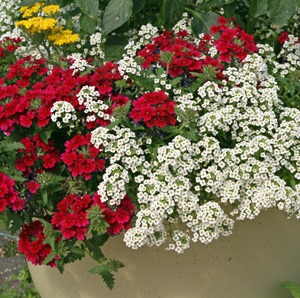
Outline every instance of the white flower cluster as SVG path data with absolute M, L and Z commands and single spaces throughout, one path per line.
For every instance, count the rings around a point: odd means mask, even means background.
M 90 55 L 93 56 L 98 59 L 105 59 L 104 46 L 103 44 L 105 40 L 102 36 L 101 30 L 98 26 L 95 30 L 99 31 L 94 34 L 90 35 L 90 45 L 92 46 L 89 52 Z
M 109 106 L 103 103 L 103 101 L 99 99 L 100 94 L 99 93 L 95 88 L 94 86 L 84 86 L 77 95 L 77 99 L 78 99 L 80 105 L 84 105 L 85 106 L 84 111 L 84 113 L 88 114 L 87 118 L 86 119 L 87 122 L 95 121 L 97 116 L 102 119 L 106 120 L 110 120 L 112 122 L 115 120 L 113 116 L 108 114 L 104 112 L 109 109 Z
M 153 26 L 149 23 L 150 24 L 144 25 L 142 26 L 137 35 L 133 36 L 129 41 L 127 45 L 125 46 L 126 54 L 123 54 L 123 58 L 118 62 L 118 68 L 121 74 L 123 75 L 126 73 L 130 73 L 140 75 L 141 67 L 142 66 L 138 65 L 134 59 L 138 50 L 139 50 L 145 45 L 149 43 L 151 43 L 152 38 L 156 36 L 158 36 L 158 28 Z M 125 80 L 126 78 L 128 76 L 125 76 Z
M 110 131 L 107 127 L 99 127 L 92 132 L 91 141 L 94 146 L 98 148 L 103 144 L 103 152 L 110 156 L 110 162 L 111 166 L 106 169 L 103 180 L 99 186 L 99 193 L 101 196 L 101 200 L 107 201 L 110 196 L 109 203 L 111 205 L 120 204 L 120 200 L 125 196 L 126 192 L 124 194 L 124 184 L 122 182 L 114 183 L 114 188 L 109 192 L 111 186 L 106 186 L 107 181 L 110 181 L 116 179 L 114 170 L 124 171 L 117 177 L 128 183 L 128 173 L 129 169 L 132 173 L 136 173 L 140 167 L 144 164 L 145 160 L 144 152 L 136 141 L 135 138 L 135 134 L 127 128 L 120 128 L 117 126 Z
M 104 202 L 108 201 L 108 204 L 112 206 L 119 205 L 126 194 L 125 184 L 129 182 L 129 178 L 128 171 L 118 164 L 112 164 L 107 168 L 102 180 L 98 187 L 98 193 L 101 197 L 101 201 Z
M 158 245 L 167 240 L 161 236 L 168 235 L 163 222 L 168 221 L 171 225 L 177 222 L 178 218 L 174 221 L 174 214 L 178 214 L 183 226 L 188 226 L 191 230 L 193 234 L 193 241 L 200 241 L 207 244 L 220 235 L 229 235 L 233 226 L 233 222 L 221 209 L 216 202 L 205 202 L 201 204 L 200 199 L 187 176 L 199 171 L 199 164 L 195 158 L 201 152 L 198 144 L 191 144 L 191 142 L 181 136 L 176 136 L 172 142 L 165 146 L 158 148 L 157 160 L 151 168 L 151 171 L 145 172 L 145 177 L 139 185 L 137 195 L 139 204 L 141 211 L 137 213 L 139 219 L 133 228 L 127 231 L 125 235 L 124 240 L 129 247 L 136 248 L 145 244 Z M 181 253 L 189 247 L 190 235 L 189 230 L 181 232 L 178 228 L 170 232 L 174 234 L 168 249 Z
M 273 61 L 274 66 L 273 73 L 279 72 L 281 76 L 282 77 L 286 77 L 287 73 L 292 73 L 299 69 L 300 65 L 300 43 L 298 38 L 290 34 L 288 37 L 289 37 L 289 41 L 284 41 L 282 49 L 278 57 L 284 59 L 284 63 L 278 63 L 277 61 Z
M 72 59 L 73 62 L 71 66 L 70 64 L 70 69 L 73 69 L 73 75 L 79 71 L 83 72 L 89 68 L 93 68 L 93 66 L 88 63 L 82 56 L 82 54 L 78 53 L 74 53 L 71 55 L 67 56 L 67 59 Z
M 51 120 L 56 123 L 56 124 L 58 128 L 62 128 L 63 124 L 67 124 L 71 121 L 73 122 L 77 120 L 75 109 L 72 104 L 66 101 L 58 101 L 53 104 L 53 106 L 50 111 L 51 111 Z M 71 124 L 70 127 L 73 128 L 75 124 Z

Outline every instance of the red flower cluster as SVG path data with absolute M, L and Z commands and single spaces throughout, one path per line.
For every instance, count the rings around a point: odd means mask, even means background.
M 19 236 L 20 239 L 18 243 L 19 251 L 20 253 L 24 253 L 26 259 L 33 263 L 35 265 L 41 265 L 45 259 L 51 252 L 51 246 L 48 244 L 44 244 L 43 241 L 46 238 L 43 233 L 43 226 L 39 221 L 35 220 L 28 225 L 25 223 L 22 228 L 21 232 Z M 46 264 L 52 267 L 56 267 L 55 260 L 59 258 L 57 257 L 51 261 Z
M 167 94 L 163 91 L 152 92 L 152 93 L 148 92 L 136 100 L 133 101 L 132 104 L 134 107 L 129 114 L 130 118 L 134 119 L 134 121 L 141 121 L 143 118 L 143 122 L 149 127 L 153 127 L 155 126 L 160 127 L 164 127 L 169 124 L 174 125 L 176 124 L 175 112 L 174 105 L 177 103 L 169 100 Z
M 0 58 L 1 58 L 7 55 L 7 54 L 12 52 L 18 49 L 17 43 L 18 45 L 22 40 L 22 39 L 18 37 L 19 38 L 11 38 L 7 37 L 3 40 L 0 40 Z
M 118 234 L 125 228 L 126 230 L 130 228 L 130 221 L 133 215 L 134 211 L 134 206 L 130 197 L 129 198 L 127 194 L 121 201 L 121 204 L 117 206 L 116 210 L 114 211 L 107 207 L 106 203 L 101 202 L 100 197 L 96 192 L 93 198 L 93 205 L 99 205 L 100 209 L 100 210 L 104 210 L 103 212 L 105 221 L 110 225 L 107 229 L 107 231 L 110 235 L 114 235 Z
M 231 62 L 231 56 L 234 55 L 234 58 L 237 58 L 242 61 L 247 56 L 249 52 L 254 52 L 258 50 L 258 49 L 254 42 L 254 36 L 248 34 L 238 26 L 231 28 L 227 25 L 229 20 L 221 16 L 218 21 L 219 25 L 215 26 L 214 24 L 211 28 L 211 33 L 213 34 L 220 33 L 220 38 L 215 40 L 213 44 L 216 45 L 216 48 L 220 53 L 219 61 Z M 232 23 L 234 20 L 232 17 L 230 20 Z
M 283 32 L 278 38 L 279 43 L 282 44 L 286 41 L 289 41 L 290 40 L 288 36 L 288 32 Z
M 6 79 L 17 83 L 5 84 L 5 78 L 0 79 L 0 100 L 4 99 L 6 103 L 0 107 L 0 129 L 4 131 L 6 134 L 10 134 L 14 129 L 15 124 L 19 124 L 24 127 L 31 127 L 33 120 L 37 115 L 38 111 L 30 108 L 31 101 L 36 98 L 40 98 L 40 94 L 36 88 L 42 83 L 38 83 L 32 87 L 32 90 L 27 90 L 23 96 L 23 88 L 28 87 L 35 79 L 36 75 L 41 76 L 48 72 L 48 68 L 44 66 L 46 60 L 44 59 L 32 60 L 29 55 L 28 57 L 19 60 L 8 68 L 10 69 L 6 77 Z M 50 109 L 47 113 L 50 117 Z
M 79 241 L 84 239 L 88 229 L 89 219 L 87 219 L 87 211 L 91 206 L 92 200 L 88 194 L 81 197 L 75 194 L 71 194 L 65 198 L 57 204 L 57 208 L 60 212 L 55 212 L 52 218 L 51 223 L 62 232 L 63 237 L 66 239 L 70 239 L 77 238 Z
M 91 135 L 89 134 L 85 136 L 81 135 L 75 135 L 70 141 L 65 142 L 66 152 L 61 155 L 62 161 L 68 166 L 69 170 L 72 174 L 73 177 L 77 177 L 79 175 L 85 176 L 85 180 L 89 180 L 91 177 L 91 173 L 98 171 L 103 171 L 105 167 L 105 160 L 96 157 L 101 150 L 92 145 L 90 141 Z
M 49 139 L 47 144 L 43 142 L 39 134 L 35 134 L 32 138 L 26 137 L 19 141 L 25 146 L 25 149 L 19 149 L 18 152 L 20 152 L 22 157 L 16 159 L 15 168 L 23 172 L 24 176 L 28 176 L 34 169 L 38 173 L 42 173 L 45 169 L 52 170 L 56 163 L 60 161 L 60 155 L 59 151 L 55 149 L 53 140 Z M 36 192 L 33 190 L 36 186 L 36 184 L 31 186 L 27 184 L 27 186 L 31 192 Z
M 220 71 L 217 75 L 218 78 L 222 78 L 222 71 L 223 67 L 218 60 L 215 60 L 208 56 L 204 59 L 200 59 L 203 51 L 207 50 L 207 42 L 213 38 L 209 35 L 205 35 L 203 40 L 197 46 L 185 40 L 184 37 L 189 37 L 189 34 L 185 31 L 180 31 L 175 34 L 172 32 L 163 31 L 163 33 L 157 37 L 153 38 L 153 44 L 147 44 L 144 49 L 138 52 L 137 54 L 144 59 L 142 66 L 148 69 L 152 62 L 156 62 L 161 60 L 160 53 L 167 52 L 173 53 L 173 57 L 171 62 L 169 65 L 169 74 L 174 78 L 184 73 L 189 75 L 190 77 L 194 77 L 190 72 L 196 72 L 201 73 L 204 65 L 211 65 Z M 166 67 L 168 63 L 161 61 L 160 63 Z
M 3 212 L 6 208 L 6 206 L 11 206 L 14 211 L 18 210 L 22 210 L 25 205 L 25 201 L 19 197 L 19 195 L 17 191 L 15 191 L 13 187 L 15 183 L 15 181 L 7 176 L 7 175 L 1 172 L 0 173 L 0 212 Z

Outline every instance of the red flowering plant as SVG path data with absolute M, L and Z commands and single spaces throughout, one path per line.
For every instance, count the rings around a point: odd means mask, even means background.
M 46 59 L 35 59 L 29 56 L 13 60 L 0 79 L 0 221 L 13 233 L 20 231 L 18 249 L 34 265 L 46 264 L 63 271 L 64 265 L 89 255 L 99 263 L 91 273 L 99 273 L 110 288 L 115 284 L 112 274 L 124 265 L 115 259 L 106 259 L 100 248 L 109 237 L 122 233 L 127 246 L 136 249 L 144 245 L 154 246 L 169 242 L 167 249 L 182 253 L 189 247 L 190 241 L 208 243 L 222 235 L 231 235 L 235 219 L 255 218 L 263 209 L 275 207 L 300 217 L 299 186 L 299 132 L 296 128 L 300 121 L 299 110 L 284 106 L 281 96 L 281 86 L 275 78 L 275 69 L 287 67 L 271 57 L 266 46 L 256 45 L 252 35 L 247 34 L 234 20 L 220 17 L 217 24 L 211 27 L 211 34 L 193 35 L 188 21 L 185 17 L 171 32 L 163 31 L 159 34 L 157 29 L 148 24 L 126 46 L 127 54 L 117 63 L 108 62 L 96 68 L 91 60 L 63 58 L 60 66 L 49 69 Z M 299 49 L 299 42 L 291 36 L 283 35 L 280 40 L 292 60 Z M 232 212 L 228 215 L 222 207 L 226 204 L 232 205 Z

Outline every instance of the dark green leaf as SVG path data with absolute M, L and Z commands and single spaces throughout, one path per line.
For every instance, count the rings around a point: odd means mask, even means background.
M 300 285 L 295 283 L 289 282 L 285 282 L 281 284 L 282 289 L 283 288 L 287 288 L 290 289 L 291 292 L 295 298 L 300 298 Z
M 236 15 L 236 7 L 237 7 L 236 3 L 233 2 L 233 3 L 228 4 L 223 6 L 224 14 L 226 18 L 235 17 Z
M 95 29 L 97 25 L 96 21 L 92 18 L 84 14 L 82 14 L 79 21 L 80 21 L 80 23 L 81 29 L 90 34 L 94 34 L 95 33 Z
M 212 5 L 219 7 L 222 7 L 228 4 L 235 2 L 237 0 L 208 0 L 207 3 L 207 4 Z
M 34 5 L 37 1 L 35 0 L 23 0 L 20 4 L 20 6 L 30 6 Z
M 268 8 L 267 13 L 273 24 L 280 28 L 285 25 L 295 12 L 296 8 L 300 6 L 299 4 L 299 0 L 269 0 L 268 3 Z
M 124 48 L 127 44 L 127 41 L 123 38 L 119 36 L 112 36 L 108 37 L 104 45 L 105 56 L 105 60 L 108 61 L 116 60 L 120 59 L 125 51 Z
M 146 2 L 146 0 L 133 0 L 133 3 L 132 14 L 135 14 L 142 10 Z
M 22 217 L 17 214 L 13 214 L 12 217 L 12 222 L 10 230 L 12 235 L 14 235 L 20 228 L 24 223 L 23 219 L 22 218 Z
M 108 288 L 112 289 L 114 286 L 115 280 L 113 275 L 107 268 L 105 264 L 94 267 L 88 271 L 91 273 L 97 274 L 101 275 L 104 281 Z
M 185 0 L 164 0 L 164 14 L 163 12 L 164 18 L 164 23 L 165 27 L 167 30 L 171 30 L 174 25 L 180 20 L 181 20 L 185 7 L 187 1 Z
M 86 246 L 90 251 L 93 255 L 96 260 L 98 260 L 104 257 L 104 256 L 99 246 L 100 245 L 95 245 L 93 242 L 93 241 L 85 239 L 84 241 L 83 239 L 83 241 Z
M 132 8 L 133 4 L 132 0 L 110 0 L 104 11 L 102 22 L 103 34 L 106 35 L 122 25 L 129 19 L 132 14 Z
M 97 22 L 99 21 L 98 18 L 99 5 L 99 1 L 97 0 L 75 0 L 76 3 L 80 8 L 83 12 L 83 13 L 92 18 Z
M 192 24 L 191 22 L 192 29 L 195 35 L 198 36 L 202 33 L 207 34 L 209 34 L 211 26 L 217 24 L 218 19 L 219 15 L 213 12 L 201 13 L 195 12 L 194 10 L 193 15 L 194 13 L 194 17 L 192 20 Z
M 109 238 L 109 234 L 106 233 L 102 235 L 97 235 L 92 238 L 92 241 L 96 243 L 99 246 L 103 246 L 105 243 Z
M 267 14 L 268 4 L 268 0 L 260 0 L 258 1 L 257 2 L 257 7 L 256 12 L 254 16 L 256 17 L 260 17 L 259 16 Z

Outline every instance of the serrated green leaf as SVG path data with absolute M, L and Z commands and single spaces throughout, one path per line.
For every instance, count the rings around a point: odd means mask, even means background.
M 83 241 L 86 246 L 93 255 L 96 260 L 98 260 L 104 257 L 104 256 L 99 246 L 94 244 L 92 240 L 90 240 L 84 239 Z
M 120 121 L 122 120 L 118 120 L 111 123 L 111 124 L 106 127 L 109 129 L 109 130 L 113 128 L 122 122 Z
M 90 34 L 94 34 L 95 33 L 95 29 L 97 25 L 96 21 L 92 18 L 84 14 L 82 14 L 79 20 L 81 28 L 81 29 Z
M 105 56 L 105 60 L 108 61 L 116 60 L 120 59 L 125 52 L 124 48 L 127 44 L 127 41 L 123 38 L 119 36 L 112 36 L 108 37 L 104 45 Z
M 56 251 L 52 250 L 50 254 L 46 257 L 42 263 L 43 264 L 45 265 L 50 262 L 55 258 L 57 254 Z
M 288 21 L 295 13 L 296 7 L 300 7 L 299 0 L 269 0 L 268 3 L 268 8 L 267 13 L 270 19 L 273 24 L 280 28 L 285 25 Z
M 122 25 L 129 19 L 132 14 L 133 1 L 131 0 L 110 0 L 104 11 L 102 22 L 103 34 L 106 35 Z
M 135 83 L 142 88 L 146 88 L 149 91 L 154 90 L 154 83 L 153 79 L 150 79 L 146 77 L 141 77 L 135 76 L 134 79 Z
M 185 7 L 187 1 L 185 0 L 175 0 L 177 1 L 171 0 L 164 0 L 164 10 L 163 14 L 164 18 L 164 25 L 167 31 L 168 30 L 172 30 L 173 27 L 182 17 Z
M 209 34 L 211 26 L 217 24 L 218 19 L 219 15 L 213 12 L 201 13 L 199 13 L 195 11 L 191 11 L 194 16 L 192 20 L 191 25 L 193 31 L 196 36 L 200 36 L 198 35 L 202 33 L 206 34 Z
M 103 278 L 103 280 L 109 289 L 111 289 L 114 287 L 115 279 L 112 273 L 108 270 L 106 265 L 105 264 L 94 267 L 87 272 L 98 274 Z
M 22 143 L 18 142 L 14 142 L 8 143 L 9 142 L 4 142 L 4 147 L 3 151 L 6 152 L 13 152 L 20 149 L 26 149 L 24 145 Z
M 93 19 L 97 22 L 99 21 L 98 18 L 99 5 L 99 1 L 97 0 L 75 0 L 76 4 L 79 6 L 83 13 Z

